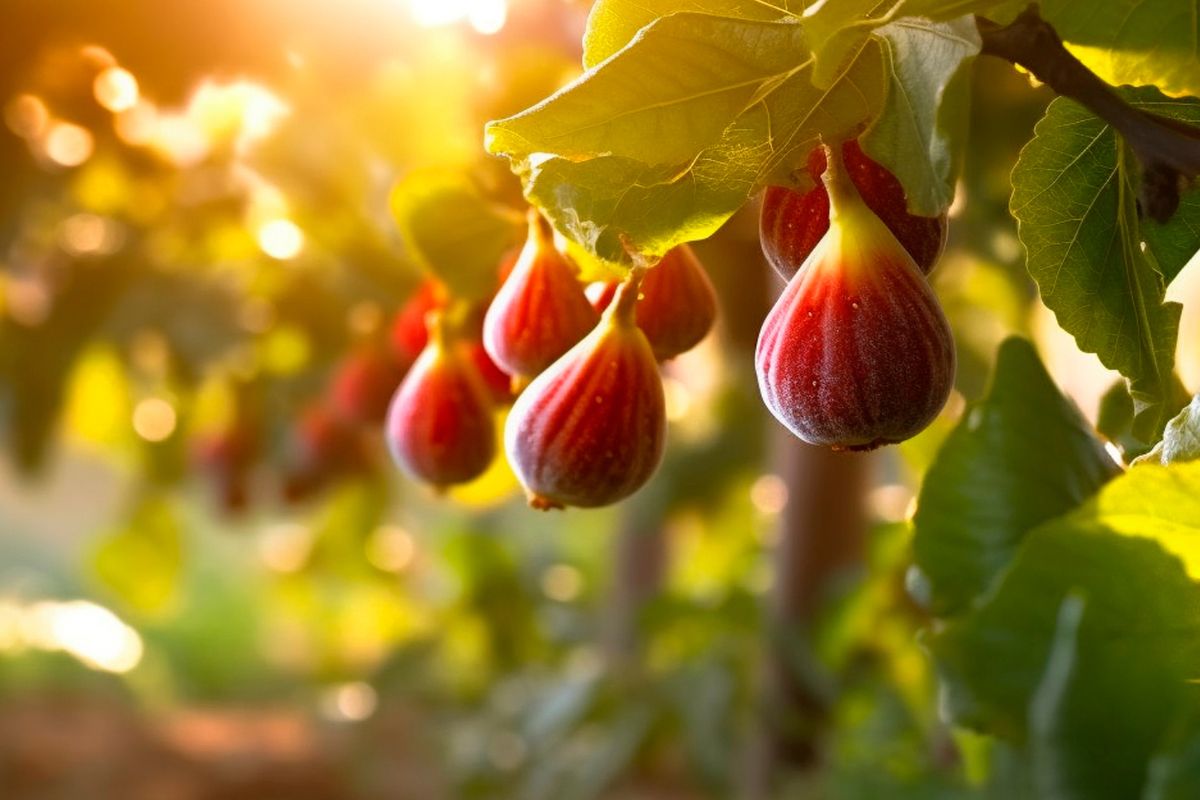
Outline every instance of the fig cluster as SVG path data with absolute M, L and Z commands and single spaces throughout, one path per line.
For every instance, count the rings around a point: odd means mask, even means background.
M 686 245 L 669 252 L 655 267 L 634 269 L 624 282 L 583 285 L 577 266 L 555 247 L 551 227 L 535 211 L 530 212 L 527 238 L 483 316 L 479 342 L 469 343 L 438 324 L 391 402 L 385 432 L 395 460 L 409 474 L 438 488 L 472 479 L 484 471 L 493 457 L 492 427 L 501 376 L 505 379 L 504 400 L 509 399 L 507 378 L 518 395 L 505 423 L 503 449 L 534 508 L 595 507 L 619 501 L 645 484 L 661 462 L 666 432 L 665 398 L 658 364 L 696 346 L 712 328 L 717 312 L 715 292 L 699 261 Z M 416 336 L 395 336 L 396 341 L 415 341 Z
M 803 441 L 836 449 L 867 450 L 904 440 L 923 430 L 942 409 L 954 384 L 955 352 L 950 327 L 925 276 L 943 247 L 946 220 L 909 216 L 899 182 L 881 166 L 870 161 L 852 141 L 809 165 L 818 168 L 822 183 L 805 195 L 779 188 L 769 190 L 763 204 L 761 235 L 766 256 L 789 282 L 763 324 L 756 350 L 756 368 L 762 399 L 775 417 Z

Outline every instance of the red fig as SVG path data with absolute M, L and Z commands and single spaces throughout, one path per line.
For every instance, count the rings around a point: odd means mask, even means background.
M 951 332 L 937 300 L 915 262 L 882 221 L 865 204 L 835 158 L 824 176 L 831 202 L 829 228 L 792 279 L 763 324 L 755 355 L 761 395 L 774 416 L 805 442 L 841 449 L 863 450 L 908 439 L 928 425 L 943 406 L 953 386 L 955 354 Z
M 705 271 L 689 246 L 680 245 L 667 253 L 661 261 L 647 272 L 641 286 L 641 296 L 636 308 L 636 319 L 651 345 L 656 358 L 660 361 L 668 360 L 694 347 L 707 335 L 715 320 L 717 312 L 716 294 Z
M 473 339 L 467 343 L 469 355 L 485 385 L 489 391 L 489 395 L 494 405 L 499 406 L 505 406 L 512 402 L 513 398 L 512 383 L 512 376 L 498 367 L 487 352 L 481 341 Z
M 367 438 L 370 434 L 333 412 L 323 403 L 317 402 L 303 409 L 292 431 L 287 450 L 288 462 L 283 481 L 283 496 L 289 502 L 299 502 L 314 494 L 335 481 L 348 476 L 370 472 L 376 464 Z
M 429 312 L 441 308 L 445 302 L 445 288 L 434 278 L 426 278 L 401 307 L 393 319 L 390 332 L 391 347 L 398 363 L 405 372 L 410 368 L 425 347 L 428 341 L 426 318 Z
M 768 187 L 764 195 L 760 220 L 760 238 L 766 258 L 785 280 L 789 280 L 829 228 L 829 197 L 821 178 L 827 163 L 824 147 L 818 147 L 810 153 L 806 170 L 817 185 L 803 193 L 779 186 Z M 864 153 L 856 140 L 846 140 L 841 149 L 846 171 L 865 204 L 878 216 L 909 253 L 922 272 L 928 275 L 944 248 L 947 232 L 947 216 L 926 217 L 909 214 L 902 184 L 892 173 Z
M 666 425 L 664 391 L 650 344 L 636 323 L 635 312 L 640 276 L 635 274 L 622 287 L 594 330 L 530 383 L 514 404 L 505 429 L 505 444 L 511 465 L 528 494 L 530 505 L 543 509 L 566 506 L 595 507 L 614 503 L 638 490 L 656 470 L 662 456 Z
M 595 310 L 601 314 L 611 303 L 620 285 L 619 281 L 599 281 L 588 284 L 585 290 L 585 294 Z
M 382 345 L 370 343 L 361 346 L 346 357 L 335 371 L 329 390 L 331 407 L 346 421 L 358 424 L 378 424 L 384 420 L 391 398 L 404 375 L 404 371 Z
M 435 317 L 431 324 L 431 340 L 398 389 L 389 409 L 385 432 L 394 459 L 406 472 L 439 488 L 468 481 L 482 474 L 493 459 L 495 448 L 493 410 L 486 387 L 465 344 L 453 338 L 442 320 Z
M 488 353 L 500 368 L 515 376 L 531 377 L 541 372 L 582 338 L 596 325 L 598 314 L 591 306 L 570 262 L 554 248 L 551 227 L 532 209 L 529 218 L 529 236 L 514 266 L 487 310 L 483 325 L 483 343 Z

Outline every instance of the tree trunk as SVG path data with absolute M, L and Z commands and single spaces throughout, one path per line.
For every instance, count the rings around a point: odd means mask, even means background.
M 760 717 L 750 756 L 747 794 L 754 799 L 771 797 L 780 774 L 785 768 L 799 769 L 814 766 L 819 756 L 819 739 L 828 711 L 828 700 L 810 671 L 806 679 L 802 655 L 811 643 L 811 630 L 833 579 L 863 561 L 867 524 L 865 496 L 868 486 L 871 457 L 867 454 L 841 453 L 804 444 L 772 420 L 776 470 L 787 487 L 787 502 L 779 518 L 772 592 L 766 613 L 767 653 L 763 667 Z

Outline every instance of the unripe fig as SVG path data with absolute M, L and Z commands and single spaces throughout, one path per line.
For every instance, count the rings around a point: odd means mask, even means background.
M 405 372 L 409 369 L 424 349 L 428 341 L 426 318 L 429 312 L 442 308 L 446 300 L 444 287 L 435 279 L 427 277 L 397 312 L 392 322 L 390 332 L 390 341 L 392 350 L 397 362 Z
M 409 474 L 438 488 L 469 481 L 483 473 L 492 461 L 495 451 L 493 408 L 485 385 L 465 344 L 454 338 L 437 314 L 433 316 L 429 343 L 400 386 L 391 403 L 386 424 L 385 435 L 394 459 Z
M 641 285 L 641 296 L 636 308 L 636 321 L 649 341 L 656 358 L 660 361 L 668 360 L 696 346 L 708 333 L 716 319 L 717 311 L 716 293 L 705 271 L 689 246 L 684 244 L 670 250 L 657 265 L 647 271 Z
M 533 507 L 543 509 L 568 506 L 593 507 L 611 504 L 633 493 L 649 479 L 662 459 L 666 425 L 664 391 L 650 344 L 637 325 L 635 315 L 639 276 L 635 274 L 620 290 L 594 330 L 530 383 L 514 404 L 505 429 L 505 445 L 509 460 Z
M 769 186 L 764 194 L 760 222 L 760 241 L 768 261 L 785 280 L 789 280 L 829 228 L 829 196 L 821 178 L 826 169 L 826 150 L 819 146 L 810 153 L 806 170 L 817 185 L 804 193 L 780 186 Z M 947 232 L 947 216 L 926 217 L 909 214 L 903 188 L 898 179 L 887 169 L 867 156 L 855 140 L 846 140 L 841 149 L 846 172 L 866 205 L 878 216 L 907 251 L 925 275 L 932 270 L 945 245 Z
M 487 310 L 483 325 L 483 343 L 488 353 L 500 368 L 515 376 L 532 377 L 542 371 L 580 340 L 596 325 L 599 315 L 591 306 L 570 262 L 554 248 L 551 227 L 532 209 L 529 216 L 529 236 L 514 266 Z
M 377 424 L 382 422 L 386 416 L 390 401 L 404 375 L 404 371 L 382 345 L 377 343 L 365 343 L 352 352 L 338 365 L 329 387 L 329 397 L 332 409 L 348 422 L 359 424 Z
M 841 449 L 865 450 L 907 439 L 926 427 L 945 404 L 954 382 L 955 354 L 951 332 L 937 300 L 914 261 L 881 220 L 864 203 L 847 177 L 834 162 L 824 176 L 831 200 L 829 229 L 791 280 L 764 322 L 756 349 L 756 365 L 761 395 L 775 417 L 805 442 Z

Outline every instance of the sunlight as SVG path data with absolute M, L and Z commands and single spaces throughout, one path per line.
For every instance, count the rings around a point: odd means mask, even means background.
M 0 651 L 18 652 L 28 649 L 66 652 L 90 668 L 115 673 L 127 673 L 140 663 L 144 650 L 142 639 L 134 629 L 127 625 L 108 609 L 87 601 L 41 601 L 27 605 L 11 602 L 0 602 Z
M 295 258 L 302 251 L 304 244 L 304 235 L 300 228 L 290 220 L 281 218 L 267 221 L 258 228 L 256 237 L 259 245 L 263 252 L 269 256 L 278 260 L 289 260 Z
M 111 112 L 118 113 L 126 111 L 132 108 L 137 104 L 139 97 L 139 86 L 135 77 L 128 70 L 114 66 L 106 69 L 97 75 L 93 84 L 93 93 L 98 103 Z
M 507 20 L 507 0 L 410 0 L 410 7 L 416 23 L 423 27 L 437 27 L 466 22 L 479 33 L 489 35 L 499 32 Z

